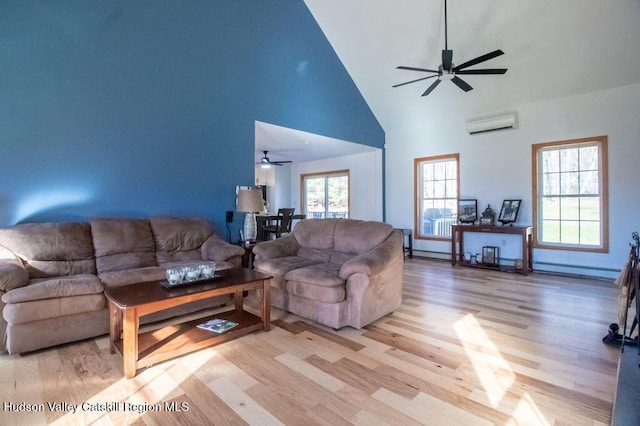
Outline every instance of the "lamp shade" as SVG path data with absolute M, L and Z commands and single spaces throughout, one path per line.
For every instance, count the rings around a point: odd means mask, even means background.
M 257 234 L 257 225 L 255 215 L 256 212 L 262 211 L 263 205 L 262 190 L 255 188 L 251 188 L 247 189 L 240 189 L 238 192 L 238 200 L 236 210 L 240 212 L 246 212 L 242 240 L 249 241 L 255 241 Z
M 260 189 L 253 188 L 249 189 L 240 189 L 238 192 L 238 200 L 236 210 L 239 212 L 258 212 L 262 211 L 264 207 L 263 204 L 262 192 Z

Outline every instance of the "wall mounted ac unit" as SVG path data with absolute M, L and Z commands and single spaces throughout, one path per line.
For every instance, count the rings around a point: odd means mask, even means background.
M 470 120 L 466 122 L 466 126 L 468 134 L 476 134 L 507 129 L 514 129 L 518 127 L 517 112 L 510 112 L 504 114 Z

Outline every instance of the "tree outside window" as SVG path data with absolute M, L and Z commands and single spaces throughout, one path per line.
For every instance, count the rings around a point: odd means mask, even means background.
M 607 252 L 608 248 L 607 193 L 607 136 L 598 137 L 539 144 L 534 145 L 532 154 L 534 175 L 534 217 L 536 221 L 535 247 Z
M 345 218 L 349 217 L 349 174 L 348 170 L 308 174 L 301 175 L 302 184 L 301 184 L 304 209 L 307 218 Z

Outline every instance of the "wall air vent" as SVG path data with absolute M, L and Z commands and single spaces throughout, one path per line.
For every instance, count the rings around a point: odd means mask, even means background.
M 511 112 L 502 114 L 470 120 L 469 119 L 466 123 L 467 132 L 472 135 L 500 130 L 511 129 L 516 129 L 518 126 L 517 112 Z

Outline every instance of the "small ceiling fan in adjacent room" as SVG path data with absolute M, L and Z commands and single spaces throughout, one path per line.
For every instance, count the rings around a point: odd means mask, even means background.
M 473 89 L 468 83 L 461 79 L 458 75 L 477 75 L 500 74 L 506 73 L 507 69 L 502 68 L 480 69 L 465 69 L 504 54 L 502 50 L 496 50 L 468 61 L 456 66 L 453 62 L 453 50 L 448 50 L 447 29 L 447 0 L 444 0 L 445 40 L 445 47 L 442 51 L 442 61 L 437 70 L 404 66 L 398 66 L 397 69 L 421 72 L 433 73 L 435 75 L 424 77 L 394 85 L 394 88 L 436 77 L 438 77 L 425 91 L 421 96 L 427 96 L 439 85 L 442 80 L 450 80 L 461 89 L 467 92 Z
M 282 166 L 283 164 L 292 163 L 292 161 L 290 160 L 278 161 L 271 161 L 268 156 L 268 151 L 264 150 L 266 151 L 263 151 L 264 155 L 258 164 L 260 164 L 262 168 L 268 168 L 272 165 L 278 166 Z

